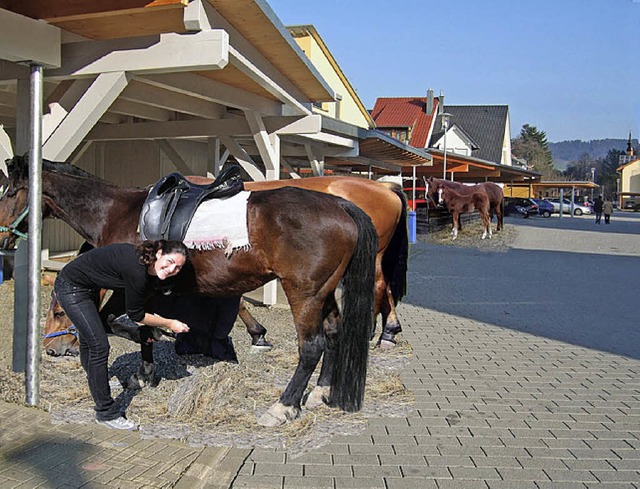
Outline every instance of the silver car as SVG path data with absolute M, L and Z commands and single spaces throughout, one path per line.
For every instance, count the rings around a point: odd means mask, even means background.
M 590 207 L 580 204 L 574 203 L 574 215 L 579 216 L 585 214 L 592 214 Z M 560 199 L 545 199 L 554 206 L 554 213 L 560 213 Z M 571 211 L 571 201 L 567 199 L 563 199 L 563 213 L 569 214 Z

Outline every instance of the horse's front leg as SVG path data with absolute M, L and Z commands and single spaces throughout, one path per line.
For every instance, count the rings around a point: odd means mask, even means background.
M 459 214 L 454 212 L 453 215 L 453 222 L 452 235 L 452 239 L 454 240 L 456 239 L 458 235 L 459 221 Z
M 240 301 L 238 315 L 245 325 L 248 333 L 252 338 L 252 349 L 264 351 L 272 350 L 273 346 L 265 337 L 268 330 L 254 318 L 246 306 L 246 302 L 243 297 Z
M 156 366 L 153 360 L 153 343 L 141 343 L 141 349 L 142 363 L 138 372 L 131 375 L 128 381 L 127 386 L 128 389 L 138 390 L 146 386 L 155 387 L 159 384 L 159 380 L 156 376 Z

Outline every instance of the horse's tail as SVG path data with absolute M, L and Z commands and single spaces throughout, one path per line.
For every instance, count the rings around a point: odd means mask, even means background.
M 384 252 L 382 260 L 382 271 L 386 280 L 389 285 L 395 306 L 403 298 L 406 293 L 407 285 L 408 255 L 409 245 L 407 221 L 407 203 L 405 194 L 401 189 L 395 188 L 391 188 L 401 201 L 401 214 L 393 235 L 387 247 Z
M 331 384 L 330 405 L 337 406 L 346 411 L 359 411 L 363 402 L 367 368 L 369 341 L 373 325 L 374 292 L 375 280 L 375 257 L 377 253 L 378 243 L 377 233 L 369 217 L 357 206 L 341 199 L 340 204 L 353 219 L 358 229 L 358 239 L 353 255 L 343 277 L 342 284 L 343 289 L 342 300 L 342 320 L 338 332 Z

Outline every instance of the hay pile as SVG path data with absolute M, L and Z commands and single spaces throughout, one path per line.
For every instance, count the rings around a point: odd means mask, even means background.
M 459 231 L 458 236 L 456 240 L 452 240 L 451 231 L 451 226 L 448 226 L 444 229 L 425 235 L 418 235 L 419 240 L 433 244 L 442 245 L 447 245 L 495 251 L 506 251 L 513 243 L 518 234 L 517 229 L 512 225 L 505 222 L 503 229 L 500 231 L 496 231 L 495 217 L 492 223 L 493 238 L 482 240 L 481 237 L 483 230 L 482 222 L 478 220 L 463 225 L 463 229 Z
M 371 349 L 364 409 L 358 413 L 347 413 L 324 406 L 312 411 L 304 409 L 298 420 L 277 428 L 262 428 L 255 420 L 276 401 L 292 375 L 297 363 L 297 346 L 290 311 L 286 308 L 252 307 L 252 314 L 269 329 L 268 338 L 276 346 L 271 352 L 255 353 L 250 349 L 250 338 L 239 320 L 231 331 L 240 364 L 217 362 L 200 355 L 176 356 L 172 341 L 158 342 L 154 348 L 154 358 L 161 381 L 158 387 L 138 391 L 122 390 L 122 384 L 139 368 L 141 361 L 138 346 L 121 338 L 111 337 L 110 372 L 112 376 L 112 392 L 127 409 L 128 417 L 141 425 L 143 436 L 182 439 L 194 445 L 232 445 L 242 447 L 285 447 L 295 453 L 330 442 L 331 435 L 356 433 L 364 428 L 367 416 L 404 416 L 413 408 L 413 397 L 399 379 L 399 371 L 410 359 L 412 352 L 408 343 L 401 341 L 394 350 Z M 92 403 L 83 371 L 76 358 L 55 358 L 43 354 L 40 377 L 41 406 L 51 412 L 53 423 L 93 423 Z M 11 372 L 11 344 L 0 359 L 0 399 L 20 403 L 24 401 L 24 376 Z M 0 333 L 6 338 L 12 338 L 13 281 L 0 285 L 0 297 L 5 315 L 0 320 Z M 51 287 L 45 286 L 42 293 L 44 319 Z M 315 385 L 315 375 L 309 385 Z

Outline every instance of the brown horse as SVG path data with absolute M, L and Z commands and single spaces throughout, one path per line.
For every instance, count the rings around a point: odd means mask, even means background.
M 373 321 L 373 300 L 377 235 L 369 217 L 353 203 L 329 195 L 293 188 L 252 192 L 247 203 L 247 224 L 250 248 L 227 257 L 221 249 L 195 251 L 188 266 L 177 276 L 176 289 L 216 297 L 239 296 L 278 277 L 290 304 L 298 339 L 299 361 L 295 372 L 279 400 L 258 420 L 262 425 L 274 426 L 295 418 L 300 415 L 302 398 L 311 376 L 322 357 L 322 365 L 315 397 L 348 411 L 360 410 L 363 400 L 369 342 Z M 147 194 L 145 189 L 117 187 L 99 179 L 75 176 L 66 164 L 43 161 L 42 175 L 43 217 L 61 218 L 90 243 L 97 246 L 134 240 L 142 206 Z M 28 162 L 21 156 L 8 161 L 9 182 L 0 199 L 0 242 L 4 248 L 14 245 L 15 231 L 26 232 L 27 222 L 15 223 L 28 206 Z M 342 308 L 338 308 L 334 291 L 341 281 L 343 285 Z
M 490 206 L 490 200 L 486 189 L 480 185 L 468 186 L 460 184 L 454 185 L 447 181 L 438 179 L 432 177 L 427 180 L 427 195 L 430 200 L 437 200 L 439 204 L 443 204 L 452 215 L 453 219 L 452 236 L 454 240 L 457 238 L 459 228 L 460 214 L 469 212 L 478 211 L 481 217 L 483 224 L 483 229 L 482 240 L 487 237 L 492 238 Z
M 474 188 L 479 188 L 485 190 L 489 199 L 490 211 L 490 220 L 492 220 L 494 215 L 496 215 L 497 225 L 496 231 L 500 231 L 503 226 L 503 203 L 504 197 L 502 188 L 493 182 L 484 182 L 471 186 L 465 185 L 459 182 L 451 181 L 431 177 L 426 180 L 427 188 L 436 186 L 438 183 L 452 188 L 460 192 L 465 192 L 469 187 Z
M 382 315 L 382 331 L 377 344 L 387 348 L 395 343 L 395 335 L 402 331 L 395 307 L 406 291 L 406 278 L 408 251 L 408 244 L 406 210 L 406 199 L 402 191 L 370 180 L 350 177 L 310 177 L 312 178 L 257 182 L 245 182 L 245 188 L 252 191 L 279 188 L 289 186 L 322 192 L 344 198 L 354 203 L 367 213 L 372 220 L 378 234 L 379 246 L 376 258 L 376 279 L 374 315 Z M 78 351 L 77 338 L 71 334 L 64 335 L 59 333 L 68 332 L 71 324 L 62 311 L 53 302 L 49 308 L 56 310 L 56 314 L 49 316 L 45 326 L 45 335 L 56 339 L 47 342 L 46 352 L 51 355 L 75 355 Z M 239 315 L 253 339 L 252 344 L 259 347 L 265 344 L 266 329 L 256 321 L 242 300 L 239 307 Z M 197 176 L 188 176 L 190 180 L 198 184 L 208 184 L 213 180 Z M 87 174 L 81 170 L 75 169 L 78 175 Z

